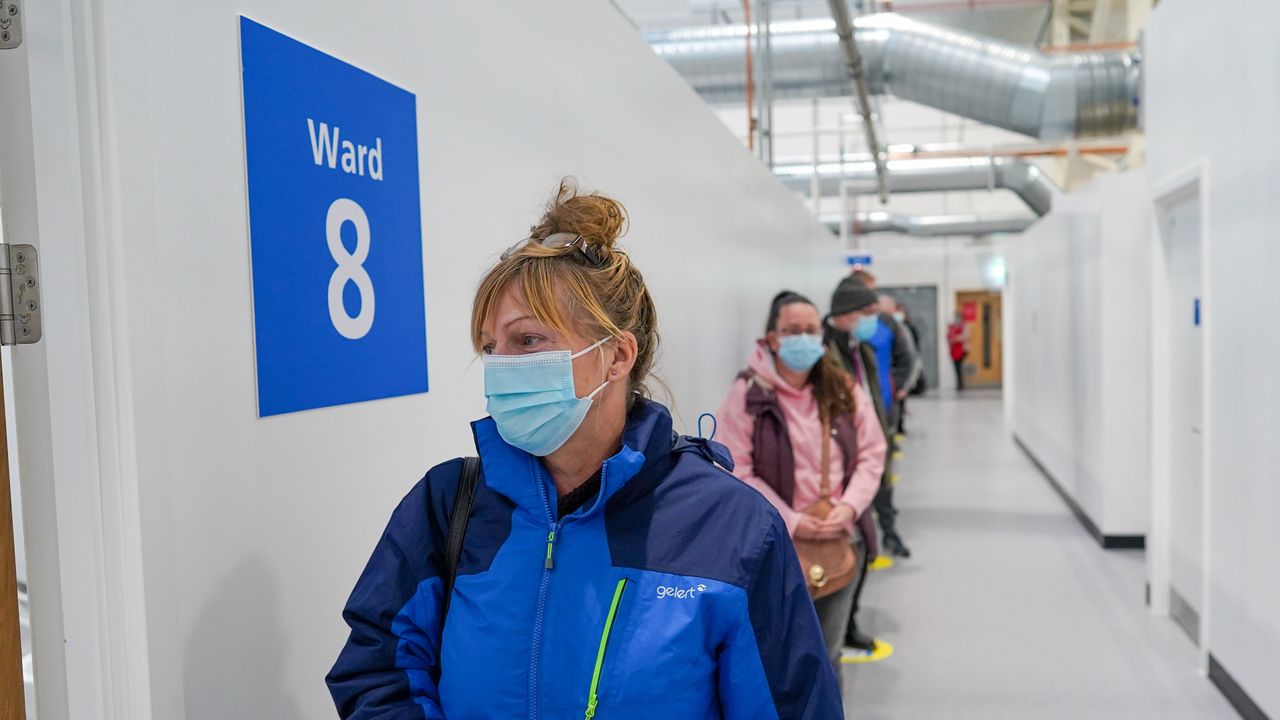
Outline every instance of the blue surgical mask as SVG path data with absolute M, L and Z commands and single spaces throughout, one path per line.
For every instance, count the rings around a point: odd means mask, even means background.
M 905 313 L 900 311 L 893 313 L 893 316 L 897 322 L 901 324 L 905 322 Z
M 869 340 L 875 335 L 879 328 L 880 324 L 879 316 L 874 315 L 869 315 L 860 317 L 853 331 L 854 336 L 863 341 Z
M 537 457 L 545 457 L 561 447 L 579 427 L 590 409 L 593 398 L 609 384 L 608 379 L 586 397 L 578 398 L 575 393 L 572 361 L 608 342 L 606 338 L 575 354 L 565 350 L 516 355 L 484 355 L 485 389 L 488 411 L 495 421 L 498 432 L 507 443 Z
M 795 372 L 805 372 L 809 370 L 825 355 L 826 350 L 820 335 L 792 335 L 780 337 L 778 356 L 784 365 Z

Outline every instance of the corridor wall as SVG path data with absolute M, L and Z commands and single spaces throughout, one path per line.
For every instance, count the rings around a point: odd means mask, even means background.
M 308 720 L 333 713 L 322 679 L 347 634 L 338 613 L 397 500 L 435 463 L 471 452 L 468 421 L 483 415 L 482 372 L 468 342 L 469 299 L 484 268 L 527 231 L 562 174 L 624 201 L 633 220 L 623 244 L 646 273 L 659 306 L 664 345 L 659 373 L 674 391 L 680 427 L 717 407 L 763 322 L 770 297 L 784 286 L 825 297 L 830 264 L 840 260 L 835 241 L 730 133 L 607 0 L 442 3 L 255 0 L 176 3 L 159 0 L 71 0 L 67 3 L 27 3 L 27 44 L 4 71 L 30 78 L 29 156 L 6 167 L 6 188 L 31 188 L 8 196 L 4 219 L 43 245 L 45 287 L 51 298 L 44 350 L 15 357 L 19 375 L 32 380 L 17 399 L 26 486 L 56 488 L 38 523 L 59 531 L 39 541 L 85 572 L 50 569 L 45 588 L 61 590 L 61 603 L 38 609 L 37 656 L 49 664 L 40 718 L 262 718 Z M 430 393 L 259 419 L 256 414 L 238 24 L 240 13 L 416 93 Z M 58 509 L 73 497 L 83 522 L 67 522 Z M 55 687 L 61 671 L 70 700 L 60 708 Z
M 1013 297 L 1011 339 L 1016 348 L 1006 373 L 1012 375 L 1016 391 L 1010 394 L 1012 432 L 1096 528 L 1098 534 L 1114 543 L 1132 542 L 1146 534 L 1150 518 L 1149 396 L 1149 278 L 1143 172 L 1099 176 L 1090 186 L 1056 199 L 1054 210 L 1009 247 L 1009 276 L 1007 294 Z
M 1165 0 L 1155 9 L 1144 36 L 1145 93 L 1149 180 L 1153 191 L 1197 164 L 1205 167 L 1204 302 L 1206 408 L 1204 449 L 1207 456 L 1208 609 L 1202 623 L 1209 653 L 1259 708 L 1272 718 L 1280 717 L 1280 686 L 1275 681 L 1275 659 L 1280 652 L 1280 573 L 1270 548 L 1280 547 L 1280 525 L 1275 522 L 1274 509 L 1280 506 L 1280 446 L 1273 437 L 1280 422 L 1280 376 L 1274 368 L 1280 353 L 1280 296 L 1276 290 L 1276 268 L 1280 266 L 1280 246 L 1273 241 L 1280 218 L 1276 167 L 1280 162 L 1280 99 L 1274 90 L 1280 83 L 1280 57 L 1274 52 L 1270 29 L 1280 22 L 1280 5 L 1262 0 L 1234 4 L 1231 11 L 1189 0 Z M 1188 102 L 1188 88 L 1195 88 L 1195 102 Z M 1209 50 L 1189 54 L 1190 46 Z

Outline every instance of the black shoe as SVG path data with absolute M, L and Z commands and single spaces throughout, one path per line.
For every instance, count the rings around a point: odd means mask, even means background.
M 844 643 L 846 647 L 857 650 L 869 653 L 874 652 L 875 648 L 875 639 L 856 630 L 851 628 L 846 635 Z
M 907 558 L 911 557 L 911 553 L 898 534 L 895 532 L 884 535 L 882 546 L 891 554 L 898 557 Z

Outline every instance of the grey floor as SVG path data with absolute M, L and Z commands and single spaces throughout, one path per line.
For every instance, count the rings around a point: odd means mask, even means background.
M 862 628 L 893 643 L 897 652 L 881 663 L 843 667 L 847 717 L 863 720 L 1133 719 L 1234 719 L 1238 717 L 1209 681 L 1197 672 L 1197 655 L 1189 639 L 1168 619 L 1151 616 L 1144 606 L 1144 561 L 1141 551 L 1104 551 L 1085 531 L 1005 432 L 1000 395 L 987 391 L 976 395 L 912 399 L 897 494 L 901 528 L 914 556 L 872 576 L 863 599 Z

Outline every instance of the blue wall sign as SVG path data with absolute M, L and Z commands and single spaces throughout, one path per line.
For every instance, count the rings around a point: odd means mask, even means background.
M 241 16 L 240 29 L 259 416 L 265 416 L 428 391 L 428 383 L 415 95 L 375 76 Z
M 872 256 L 868 254 L 862 255 L 849 255 L 847 258 L 847 264 L 851 266 L 870 266 L 872 263 Z

